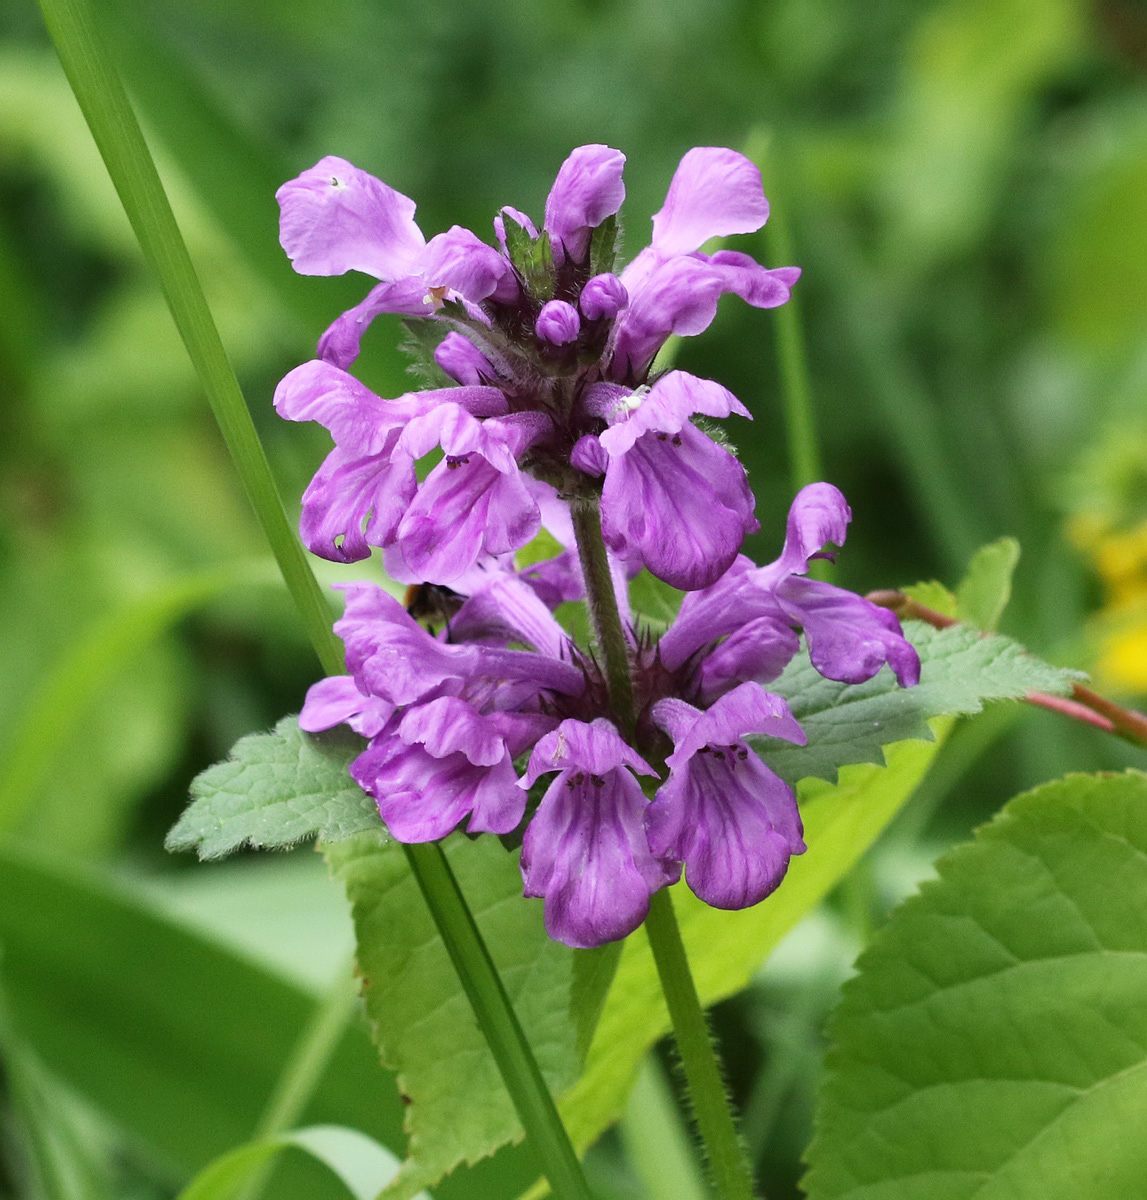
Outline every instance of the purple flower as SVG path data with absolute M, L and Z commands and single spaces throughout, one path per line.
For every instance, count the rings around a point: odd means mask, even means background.
M 521 475 L 516 458 L 546 431 L 548 420 L 540 414 L 523 414 L 480 422 L 459 405 L 445 403 L 411 420 L 394 445 L 394 456 L 412 463 L 440 445 L 445 456 L 418 488 L 392 534 L 410 568 L 427 581 L 449 584 L 462 576 L 482 554 L 500 555 L 520 548 L 536 535 L 541 525 L 540 510 L 532 492 Z
M 425 317 L 452 298 L 475 305 L 495 294 L 511 299 L 516 291 L 511 267 L 504 257 L 469 231 L 456 226 L 426 242 L 414 219 L 415 202 L 342 159 L 330 155 L 280 188 L 276 195 L 281 210 L 280 239 L 296 270 L 305 275 L 336 275 L 357 269 L 382 281 L 360 304 L 336 320 L 320 342 L 320 357 L 345 369 L 357 356 L 362 335 L 373 317 L 386 312 Z
M 919 655 L 903 635 L 895 615 L 844 589 L 804 577 L 813 558 L 834 556 L 823 548 L 828 541 L 842 544 L 852 513 L 839 490 L 827 483 L 814 483 L 801 490 L 790 509 L 785 546 L 777 561 L 760 569 L 741 557 L 718 582 L 684 598 L 675 623 L 660 641 L 661 658 L 668 670 L 679 670 L 687 661 L 756 620 L 758 640 L 731 637 L 721 650 L 717 674 L 728 683 L 744 678 L 766 683 L 783 668 L 784 628 L 804 631 L 814 667 L 825 677 L 848 683 L 864 682 L 888 663 L 901 686 L 913 686 L 919 679 Z
M 757 903 L 779 886 L 791 856 L 805 851 L 794 790 L 775 775 L 743 740 L 745 734 L 764 734 L 804 745 L 806 738 L 784 701 L 752 683 L 743 683 L 703 712 L 678 699 L 663 699 L 654 708 L 654 719 L 672 738 L 676 747 L 667 760 L 671 777 L 659 790 L 647 814 L 650 850 L 659 858 L 684 861 L 687 884 L 703 900 L 717 908 L 740 909 Z
M 603 534 L 611 548 L 624 558 L 637 557 L 658 577 L 683 590 L 706 587 L 716 581 L 733 562 L 746 534 L 760 528 L 753 514 L 754 501 L 744 469 L 732 454 L 699 431 L 689 419 L 695 413 L 721 418 L 735 412 L 748 418 L 749 413 L 733 395 L 718 384 L 675 370 L 651 386 L 633 391 L 609 384 L 598 385 L 587 393 L 586 403 L 600 412 L 609 425 L 597 439 L 608 457 L 602 495 Z
M 575 149 L 562 164 L 546 202 L 544 227 L 552 242 L 556 260 L 570 259 L 578 263 L 586 257 L 591 231 L 620 209 L 626 192 L 621 178 L 626 156 L 604 145 L 587 145 Z
M 518 786 L 512 760 L 555 723 L 541 714 L 500 712 L 481 714 L 463 699 L 446 695 L 412 707 L 350 764 L 351 775 L 377 802 L 381 816 L 391 834 L 402 842 L 428 842 L 446 836 L 469 814 L 469 832 L 510 833 L 522 820 L 526 797 Z
M 702 332 L 713 321 L 720 296 L 732 291 L 757 308 L 773 307 L 785 302 L 800 272 L 797 268 L 766 269 L 746 255 L 726 250 L 707 256 L 697 251 L 707 239 L 758 230 L 766 222 L 769 211 L 758 169 L 747 158 L 729 149 L 705 147 L 688 151 L 677 168 L 662 209 L 653 217 L 653 240 L 620 275 L 629 295 L 629 305 L 617 321 L 610 377 L 620 381 L 643 378 L 658 349 L 671 334 L 690 336 Z
M 374 737 L 382 730 L 395 710 L 395 704 L 380 698 L 363 694 L 351 675 L 328 677 L 311 686 L 299 716 L 299 727 L 306 732 L 321 732 L 345 723 L 355 732 L 367 738 Z
M 675 864 L 661 862 L 650 852 L 643 825 L 647 802 L 633 774 L 654 775 L 652 768 L 622 740 L 612 723 L 602 717 L 588 723 L 568 718 L 536 744 L 521 786 L 530 787 L 543 773 L 557 772 L 525 834 L 521 863 L 526 896 L 543 897 L 546 928 L 552 937 L 573 947 L 594 947 L 628 935 L 646 918 L 650 896 L 679 875 Z

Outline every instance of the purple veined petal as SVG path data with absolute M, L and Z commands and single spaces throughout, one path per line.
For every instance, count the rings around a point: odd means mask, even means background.
M 388 453 L 364 456 L 336 447 L 325 460 L 303 494 L 299 536 L 311 552 L 330 561 L 346 563 L 360 561 L 370 556 L 372 546 L 382 546 L 390 539 L 415 494 L 416 479 L 413 467 L 407 460 L 393 460 Z
M 657 861 L 649 851 L 643 826 L 646 802 L 637 782 L 625 768 L 614 768 L 599 775 L 563 770 L 547 791 L 525 834 L 521 860 L 525 895 L 544 898 L 545 925 L 551 937 L 573 947 L 588 948 L 614 941 L 637 929 L 647 914 L 651 894 L 677 877 L 677 867 Z
M 711 586 L 735 560 L 745 535 L 759 527 L 753 515 L 754 499 L 742 466 L 733 455 L 688 423 L 676 434 L 646 433 L 627 452 L 612 460 L 606 474 L 602 496 L 603 533 L 608 546 L 623 557 L 638 556 L 653 574 L 682 591 Z
M 777 678 L 800 649 L 799 638 L 779 612 L 748 620 L 702 658 L 696 669 L 702 703 L 710 704 L 738 684 L 747 681 L 764 684 Z
M 352 676 L 328 676 L 310 687 L 298 719 L 299 728 L 310 734 L 325 731 L 345 723 L 358 734 L 370 738 L 378 734 L 385 725 L 394 711 L 394 705 L 378 698 L 365 695 L 358 687 Z
M 468 385 L 489 384 L 497 378 L 497 372 L 487 357 L 463 334 L 451 331 L 434 350 L 434 360 L 441 369 L 459 384 Z
M 404 843 L 435 841 L 452 831 L 468 814 L 470 832 L 508 833 L 519 824 L 524 813 L 524 795 L 516 786 L 512 764 L 506 755 L 492 766 L 475 766 L 460 752 L 437 758 L 418 745 L 409 746 L 395 735 L 383 733 L 351 764 L 350 773 L 363 789 L 376 800 L 382 818 L 392 836 Z
M 692 656 L 709 644 L 739 628 L 746 620 L 762 615 L 749 607 L 761 592 L 754 580 L 758 569 L 750 559 L 740 554 L 719 579 L 706 588 L 686 593 L 673 623 L 659 641 L 658 648 L 662 663 L 671 671 L 676 671 Z M 775 610 L 775 602 L 769 605 Z
M 366 692 L 400 705 L 413 703 L 429 695 L 442 685 L 467 681 L 478 673 L 482 665 L 482 653 L 479 647 L 440 643 L 419 626 L 398 600 L 377 586 L 365 584 L 343 584 L 335 586 L 347 596 L 344 614 L 334 625 L 335 633 L 345 642 L 347 666 L 359 687 Z
M 674 739 L 675 749 L 666 762 L 672 772 L 646 813 L 649 845 L 656 856 L 684 860 L 687 883 L 700 898 L 717 908 L 736 909 L 755 904 L 777 887 L 787 868 L 789 857 L 805 850 L 794 791 L 767 768 L 742 739 L 747 734 L 765 734 L 801 744 L 807 739 L 783 700 L 753 683 L 743 683 L 722 697 L 705 713 L 675 698 L 659 701 L 653 708 L 654 720 Z
M 651 432 L 675 435 L 697 414 L 715 417 L 726 417 L 733 413 L 751 419 L 751 414 L 730 391 L 714 381 L 700 378 L 683 371 L 672 371 L 659 379 L 649 389 L 639 388 L 623 401 L 615 404 L 608 418 L 611 426 L 600 435 L 600 441 L 612 458 L 626 453 L 640 436 Z M 602 390 L 610 385 L 597 385 Z
M 513 277 L 513 267 L 503 255 L 482 241 L 471 231 L 459 226 L 453 226 L 448 231 L 431 238 L 420 263 L 425 292 L 431 289 L 445 289 L 457 293 L 472 304 L 477 304 L 496 293 L 505 280 Z M 516 285 L 510 295 L 516 294 Z
M 507 219 L 526 232 L 531 239 L 537 239 L 539 233 L 531 218 L 523 212 L 510 206 L 504 206 L 494 218 L 493 223 L 496 237 L 503 253 L 507 253 L 506 227 L 505 223 Z
M 834 558 L 834 553 L 824 553 L 824 547 L 831 543 L 840 548 L 844 545 L 852 513 L 842 493 L 834 486 L 824 481 L 805 485 L 794 499 L 788 514 L 784 547 L 780 556 L 774 563 L 762 569 L 761 580 L 766 584 L 778 582 L 791 574 L 803 575 L 808 572 L 810 560 L 823 557 Z
M 319 339 L 317 353 L 319 358 L 345 370 L 349 368 L 359 356 L 362 339 L 375 317 L 386 314 L 394 314 L 415 317 L 428 317 L 434 311 L 428 302 L 426 286 L 420 275 L 411 275 L 375 285 L 359 303 L 336 318 Z
M 280 240 L 297 273 L 308 275 L 337 275 L 356 269 L 381 280 L 392 280 L 410 272 L 426 243 L 413 217 L 417 206 L 410 199 L 341 158 L 329 156 L 278 189 L 276 196 L 281 209 Z
M 791 856 L 805 851 L 795 796 L 791 788 L 770 771 L 751 749 L 741 744 L 696 757 L 663 786 L 646 814 L 649 845 L 655 854 L 684 861 L 686 882 L 698 897 L 716 908 L 736 910 L 756 904 L 777 888 L 787 870 Z
M 553 558 L 532 564 L 521 571 L 518 577 L 533 590 L 548 609 L 554 610 L 562 603 L 584 599 L 585 595 L 584 579 L 576 552 L 564 551 Z
M 777 600 L 791 621 L 804 629 L 813 665 L 824 677 L 851 684 L 863 682 L 876 674 L 886 662 L 902 687 L 914 686 L 920 678 L 920 660 L 915 648 L 905 639 L 895 614 L 855 594 L 829 584 L 793 575 L 777 586 Z
M 777 307 L 788 301 L 792 287 L 801 276 L 801 269 L 796 267 L 767 268 L 758 263 L 749 255 L 733 251 L 719 251 L 712 255 L 697 255 L 701 260 L 720 270 L 726 285 L 725 291 L 737 295 L 752 306 L 761 309 Z
M 447 391 L 452 394 L 456 389 L 409 394 L 395 399 L 382 399 L 345 371 L 322 360 L 311 360 L 293 369 L 277 384 L 273 404 L 279 416 L 292 421 L 316 421 L 328 429 L 337 444 L 363 455 L 383 453 L 388 444 L 393 444 L 392 432 L 437 405 Z
M 581 291 L 578 302 L 582 315 L 588 320 L 593 321 L 612 318 L 628 304 L 628 293 L 624 285 L 616 275 L 604 272 L 589 279 Z
M 493 576 L 464 602 L 451 623 L 452 635 L 459 640 L 490 642 L 505 645 L 512 641 L 526 642 L 540 653 L 553 658 L 570 659 L 570 639 L 531 584 L 507 574 Z
M 577 262 L 584 260 L 589 245 L 590 231 L 619 210 L 626 194 L 622 177 L 626 157 L 620 152 L 598 143 L 576 148 L 562 164 L 546 201 L 544 227 L 552 240 L 557 261 L 562 261 L 563 255 Z
M 503 473 L 478 453 L 449 457 L 435 467 L 420 488 L 395 531 L 406 563 L 426 581 L 448 584 L 459 580 L 475 563 L 483 552 L 496 556 L 522 547 L 536 535 L 542 523 L 537 505 L 516 469 Z
M 629 293 L 629 305 L 617 316 L 609 377 L 615 379 L 642 379 L 658 351 L 670 335 L 694 336 L 708 328 L 716 314 L 719 300 L 726 290 L 726 282 L 720 270 L 697 257 L 681 255 L 666 258 L 646 249 L 623 271 L 621 278 Z
M 453 696 L 443 696 L 409 707 L 398 724 L 398 736 L 408 745 L 422 745 L 433 757 L 442 758 L 454 753 L 462 753 L 474 766 L 493 766 L 507 754 L 505 740 L 500 726 L 489 717 L 480 715 L 466 700 Z
M 521 785 L 528 788 L 543 774 L 553 771 L 578 770 L 599 776 L 618 767 L 627 766 L 639 774 L 656 775 L 655 771 L 621 737 L 613 723 L 605 718 L 597 718 L 589 723 L 570 718 L 562 721 L 558 728 L 541 739 L 535 747 Z
M 658 701 L 653 707 L 653 719 L 675 742 L 674 752 L 666 759 L 668 767 L 675 769 L 684 765 L 707 746 L 716 748 L 733 743 L 750 734 L 760 734 L 782 739 L 800 745 L 806 744 L 807 737 L 782 697 L 769 692 L 756 682 L 744 682 L 721 697 L 707 710 L 703 712 L 673 697 Z
M 561 300 L 551 300 L 542 307 L 535 324 L 535 333 L 539 339 L 556 346 L 562 346 L 576 341 L 581 332 L 581 320 L 577 310 L 568 302 Z
M 585 434 L 575 443 L 570 453 L 570 464 L 587 475 L 597 478 L 605 474 L 609 466 L 610 459 L 598 436 L 591 434 Z
M 697 250 L 709 238 L 753 232 L 765 225 L 769 212 L 758 168 L 744 156 L 727 148 L 699 147 L 690 150 L 683 156 L 670 184 L 664 205 L 653 218 L 653 246 L 664 254 L 686 254 Z

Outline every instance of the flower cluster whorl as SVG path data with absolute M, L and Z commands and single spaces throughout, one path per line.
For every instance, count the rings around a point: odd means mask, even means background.
M 540 233 L 528 216 L 507 206 L 495 220 L 497 249 L 457 226 L 426 241 L 414 219 L 415 203 L 344 160 L 329 156 L 279 190 L 282 243 L 298 272 L 323 275 L 359 270 L 380 280 L 361 303 L 338 318 L 320 339 L 318 358 L 289 373 L 276 392 L 276 408 L 287 419 L 320 421 L 333 434 L 335 447 L 304 497 L 303 537 L 314 553 L 343 563 L 365 558 L 373 547 L 395 548 L 418 578 L 451 585 L 480 558 L 518 550 L 538 532 L 541 495 L 600 498 L 606 538 L 613 552 L 685 590 L 711 585 L 733 561 L 746 534 L 757 529 L 752 493 L 738 459 L 692 424 L 692 416 L 750 415 L 721 385 L 676 370 L 651 381 L 652 359 L 669 336 L 698 334 L 712 322 L 720 295 L 733 292 L 759 308 L 781 305 L 800 272 L 795 268 L 765 269 L 743 253 L 698 251 L 707 238 L 758 230 L 769 214 L 758 169 L 745 157 L 725 148 L 697 148 L 684 155 L 653 225 L 652 242 L 619 274 L 613 273 L 616 215 L 624 198 L 623 155 L 604 145 L 578 147 L 563 164 L 548 197 Z M 433 359 L 453 385 L 383 401 L 348 374 L 368 324 L 383 312 L 436 322 L 445 332 Z M 414 464 L 438 447 L 445 458 L 419 484 Z

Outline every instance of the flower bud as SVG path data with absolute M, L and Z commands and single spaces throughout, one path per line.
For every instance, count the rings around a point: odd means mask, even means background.
M 566 301 L 552 300 L 544 305 L 537 319 L 535 330 L 539 338 L 554 345 L 565 345 L 576 340 L 580 334 L 581 322 L 576 309 Z
M 579 306 L 583 315 L 589 320 L 612 319 L 628 302 L 628 293 L 618 277 L 608 272 L 591 278 L 584 287 L 579 298 Z

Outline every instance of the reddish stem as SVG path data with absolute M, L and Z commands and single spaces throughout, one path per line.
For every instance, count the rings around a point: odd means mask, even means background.
M 1029 692 L 1026 698 L 1028 702 L 1062 714 L 1123 738 L 1138 745 L 1147 747 L 1147 716 L 1124 707 L 1077 683 L 1072 686 L 1073 699 L 1069 699 L 1035 691 Z M 921 620 L 941 630 L 960 623 L 955 619 L 919 603 L 895 589 L 870 592 L 867 597 L 871 602 L 894 611 L 899 618 Z

